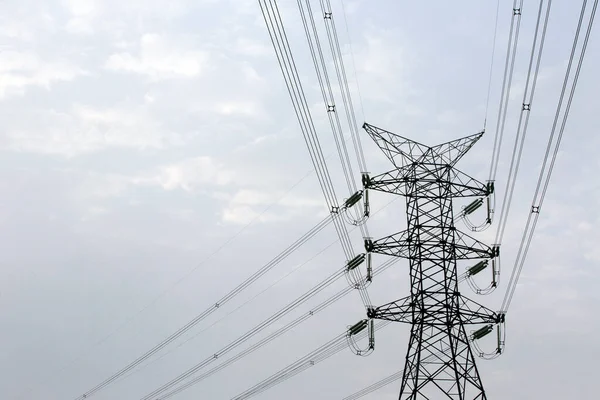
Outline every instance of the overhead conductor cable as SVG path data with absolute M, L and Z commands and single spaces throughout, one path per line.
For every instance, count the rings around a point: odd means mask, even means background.
M 171 380 L 152 391 L 142 398 L 144 400 L 150 400 L 162 394 L 194 376 L 199 371 L 231 351 L 268 327 L 329 286 L 344 275 L 346 268 L 345 266 L 328 277 L 311 289 L 265 320 L 258 324 L 243 335 L 238 338 Z M 389 267 L 393 263 L 385 263 L 376 270 L 381 271 Z M 396 200 L 394 199 L 384 206 L 383 209 Z M 304 320 L 306 316 L 302 316 L 298 319 Z M 187 383 L 183 386 L 190 387 L 193 383 L 189 385 Z M 334 241 L 328 247 L 332 245 L 338 241 Z M 192 382 L 200 381 L 202 379 L 194 380 Z M 352 288 L 348 288 L 341 291 L 341 293 L 348 289 Z M 312 311 L 308 314 L 312 316 Z M 173 391 L 180 391 L 176 389 Z
M 561 91 L 543 162 L 527 220 L 513 269 L 501 309 L 507 311 L 511 303 L 527 256 L 550 181 L 564 132 L 583 63 L 599 0 L 594 1 L 590 14 L 584 39 L 580 52 L 574 77 L 572 81 L 568 99 L 559 129 L 558 123 L 562 109 L 564 99 L 571 75 L 571 71 L 587 6 L 587 0 L 583 0 L 579 19 Z

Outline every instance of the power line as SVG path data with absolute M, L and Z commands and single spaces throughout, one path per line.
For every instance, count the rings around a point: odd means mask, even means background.
M 161 396 L 156 400 L 161 400 L 169 398 L 199 383 L 203 380 L 227 367 L 260 348 L 297 326 L 347 295 L 354 289 L 351 287 L 346 287 L 312 309 L 284 326 L 275 331 L 265 338 L 217 366 L 168 393 Z M 398 260 L 390 259 L 374 271 L 374 276 L 378 275 L 396 263 Z
M 236 287 L 176 331 L 149 350 L 103 381 L 76 398 L 82 400 L 88 398 L 109 385 L 148 359 L 174 341 L 239 294 L 257 280 L 276 266 L 332 222 L 338 215 L 333 215 L 325 218 L 287 248 L 241 283 Z
M 327 202 L 330 209 L 335 203 L 335 191 L 325 164 L 322 160 L 322 151 L 315 130 L 314 124 L 298 74 L 293 56 L 291 52 L 281 17 L 276 3 L 269 0 L 258 1 L 263 16 L 285 83 L 305 141 Z
M 309 1 L 307 4 L 308 14 L 312 29 L 312 36 L 307 20 L 305 11 L 301 0 L 296 0 L 304 28 L 305 35 L 312 58 L 324 103 L 326 108 L 327 114 L 342 167 L 350 193 L 351 194 L 357 191 L 356 184 L 352 178 L 353 174 L 352 167 L 343 136 L 342 129 L 338 113 L 336 111 L 335 99 L 320 42 Z
M 509 33 L 501 93 L 495 130 L 494 143 L 492 152 L 492 156 L 488 181 L 495 181 L 498 165 L 507 114 L 508 103 L 512 86 L 512 80 L 513 76 L 519 37 L 521 17 L 522 14 L 523 0 L 514 0 L 513 5 L 511 23 Z
M 492 83 L 493 69 L 495 56 L 496 46 L 497 31 L 498 27 L 499 16 L 500 4 L 500 0 L 497 1 L 495 16 L 494 31 L 492 43 L 492 51 L 491 55 L 490 68 L 488 82 L 484 120 L 484 125 L 483 129 L 485 130 L 487 125 L 487 121 L 489 106 Z
M 335 210 L 333 204 L 337 203 L 334 189 L 320 145 L 296 68 L 295 62 L 291 52 L 283 24 L 276 3 L 269 2 L 270 8 L 259 2 L 280 67 L 306 143 L 326 201 L 331 211 Z M 205 312 L 133 362 L 86 393 L 80 398 L 85 398 L 103 388 L 133 369 L 187 331 L 209 314 Z M 331 219 L 334 223 L 343 248 L 348 259 L 353 258 L 352 246 L 345 226 L 337 220 L 337 213 L 332 212 Z M 361 296 L 365 305 L 369 303 L 368 296 L 362 287 Z M 223 301 L 219 301 L 207 311 L 213 311 L 221 305 Z M 233 293 L 238 293 L 236 288 Z M 227 297 L 222 300 L 228 301 Z
M 343 398 L 342 400 L 355 400 L 361 398 L 382 388 L 388 385 L 401 379 L 404 371 L 400 370 L 378 381 L 373 384 L 366 387 L 350 395 Z
M 526 80 L 513 151 L 512 152 L 507 182 L 502 201 L 501 211 L 499 215 L 499 222 L 494 242 L 497 247 L 501 245 L 510 210 L 528 126 L 531 108 L 533 101 L 541 60 L 551 6 L 551 0 L 548 3 L 545 18 L 540 35 L 541 18 L 544 4 L 544 0 L 540 0 L 533 40 L 531 48 Z M 503 81 L 503 86 L 494 145 L 493 156 L 491 163 L 490 183 L 495 180 L 504 131 L 513 72 L 515 63 L 520 21 L 521 9 L 513 8 L 513 18 L 511 22 L 511 29 L 509 35 L 509 43 Z M 501 271 L 499 259 L 493 265 L 493 280 L 489 287 L 485 289 L 479 288 L 472 279 L 468 281 L 475 292 L 482 294 L 488 294 L 492 292 L 498 287 Z M 513 42 L 513 25 L 517 17 L 517 26 Z M 489 224 L 491 221 L 490 203 L 488 199 Z M 509 86 L 505 93 L 506 85 Z M 497 126 L 501 126 L 500 131 Z
M 360 137 L 350 90 L 344 64 L 336 28 L 334 15 L 331 5 L 330 0 L 320 0 L 321 10 L 324 16 L 324 20 L 328 39 L 331 51 L 333 56 L 336 73 L 341 92 L 349 128 L 352 136 L 354 147 L 357 159 L 362 172 L 367 172 L 367 167 Z M 310 0 L 307 0 L 308 5 Z
M 342 343 L 341 339 L 347 336 L 347 331 L 344 335 L 340 335 L 303 357 L 242 393 L 236 396 L 233 400 L 239 400 L 248 398 L 263 392 L 289 379 L 322 361 L 338 353 L 348 346 L 346 342 Z M 394 259 L 390 259 L 379 268 L 377 273 L 381 273 L 395 263 Z M 434 357 L 438 354 L 443 354 L 443 350 L 437 353 L 431 354 L 422 361 L 426 362 Z M 383 321 L 377 324 L 377 330 L 385 327 L 389 321 Z M 467 273 L 463 273 L 458 278 L 458 282 L 463 282 L 467 277 Z M 203 380 L 211 374 L 212 370 L 201 376 L 197 377 L 198 380 Z M 317 307 L 320 307 L 327 303 L 343 292 L 341 291 Z M 359 340 L 365 338 L 366 332 L 357 335 Z M 162 400 L 171 397 L 170 393 L 156 400 Z M 191 381 L 188 387 L 186 383 L 184 390 L 193 385 Z M 173 396 L 180 391 L 176 390 L 171 392 Z M 288 329 L 288 325 L 281 329 Z M 463 349 L 459 345 L 458 350 Z M 251 347 L 249 350 L 254 351 Z M 219 370 L 219 367 L 214 368 Z M 276 331 L 273 335 L 277 334 Z M 293 321 L 289 325 L 292 325 Z
M 587 6 L 587 0 L 583 0 L 578 23 L 560 95 L 543 162 L 531 206 L 511 276 L 501 309 L 507 311 L 512 301 L 531 243 L 550 181 L 564 132 L 583 63 L 599 0 L 595 0 L 590 14 L 583 44 L 580 52 L 575 74 L 572 81 L 569 95 L 560 126 L 557 133 L 558 122 L 567 88 L 583 22 Z M 557 132 L 556 141 L 554 139 Z
M 336 213 L 337 208 L 333 206 L 337 204 L 333 185 L 326 164 L 322 158 L 322 151 L 298 73 L 296 67 L 276 1 L 268 0 L 258 0 L 262 15 L 282 73 L 303 136 L 318 177 L 327 204 L 332 213 Z M 351 260 L 354 256 L 352 245 L 345 225 L 336 219 L 334 225 L 347 260 Z M 361 292 L 361 296 L 365 302 L 365 294 Z
M 336 28 L 334 14 L 329 0 L 324 1 L 320 0 L 320 4 L 330 49 L 341 94 L 347 121 L 354 148 L 357 161 L 362 173 L 368 172 L 367 166 L 361 141 L 353 103 L 344 64 Z M 364 223 L 364 229 L 361 228 L 363 239 L 370 236 L 367 224 L 365 219 Z M 310 0 L 305 0 L 309 9 L 311 20 L 313 19 L 313 14 L 310 10 Z M 367 212 L 359 205 L 360 212 L 367 217 Z
M 328 170 L 322 156 L 322 150 L 320 144 L 297 70 L 277 4 L 275 0 L 259 0 L 259 5 L 286 85 L 295 112 L 312 161 L 315 166 L 326 202 L 332 213 L 338 212 L 331 199 L 336 197 Z M 345 224 L 339 221 L 334 221 L 334 225 L 347 260 L 351 260 L 356 256 Z M 298 2 L 303 18 L 303 23 L 311 49 L 311 53 L 317 72 L 319 71 L 318 64 L 300 1 Z M 358 288 L 362 300 L 366 308 L 371 303 L 364 284 Z M 343 147 L 345 142 L 340 143 L 338 139 L 337 145 Z M 343 151 L 340 151 L 341 159 L 344 163 Z M 316 49 L 321 49 L 319 44 Z M 332 127 L 336 126 L 332 122 Z M 326 92 L 323 90 L 324 97 Z
M 359 191 L 353 178 L 354 175 L 352 165 L 344 137 L 336 101 L 323 50 L 316 25 L 310 1 L 305 1 L 304 7 L 302 0 L 297 0 L 297 4 L 311 56 L 327 115 L 350 195 Z M 321 0 L 321 8 L 328 39 L 330 51 L 333 57 L 334 67 L 350 132 L 359 166 L 363 172 L 366 168 L 366 164 L 356 124 L 355 116 L 344 67 L 336 32 L 331 9 L 327 9 Z M 359 224 L 363 237 L 369 236 L 366 220 Z M 365 215 L 365 211 L 359 203 L 360 212 Z
M 528 127 L 530 115 L 530 111 L 533 104 L 534 97 L 545 40 L 551 8 L 552 0 L 548 1 L 545 17 L 540 34 L 540 24 L 543 11 L 544 0 L 540 0 L 533 41 L 531 49 L 526 81 L 513 149 L 509 169 L 506 188 L 504 192 L 498 226 L 494 242 L 499 246 L 502 242 L 503 236 L 505 231 L 513 196 Z M 539 38 L 539 47 L 536 46 Z
M 238 237 L 251 226 L 255 223 L 267 212 L 282 201 L 290 192 L 298 186 L 314 172 L 310 170 L 295 183 L 291 186 L 275 201 L 266 207 L 233 235 L 226 240 L 197 264 L 166 289 L 144 306 L 129 317 L 116 328 L 92 344 L 88 346 L 86 350 L 79 352 L 79 355 L 69 361 L 62 366 L 51 370 L 53 374 L 57 374 L 66 370 L 85 356 L 85 354 L 104 343 L 115 335 L 131 323 L 140 315 L 146 311 L 155 304 L 169 292 L 183 282 L 196 271 L 221 251 L 232 243 Z M 27 394 L 42 384 L 40 382 L 30 385 L 27 391 L 22 393 L 22 396 Z
M 340 269 L 326 278 L 320 283 L 306 292 L 266 319 L 257 324 L 245 333 L 222 348 L 187 370 L 183 373 L 143 397 L 142 400 L 149 400 L 166 391 L 194 375 L 195 373 L 253 337 L 319 293 L 330 286 L 345 274 L 345 268 Z
M 126 379 L 135 374 L 140 372 L 151 365 L 159 361 L 176 350 L 197 337 L 206 331 L 219 323 L 244 307 L 260 296 L 297 270 L 315 259 L 338 242 L 339 238 L 329 244 L 312 257 L 301 264 L 300 264 L 260 292 L 229 312 L 225 315 L 208 326 L 187 339 L 171 350 L 163 354 L 159 357 L 124 376 L 120 379 Z M 374 216 L 398 199 L 394 199 L 385 205 L 385 206 L 373 213 Z M 385 264 L 385 267 L 383 266 L 374 273 L 374 276 L 390 265 Z M 353 285 L 344 289 L 344 294 L 346 289 L 349 292 L 356 288 Z M 316 309 L 312 309 L 311 314 L 315 312 Z
M 353 175 L 351 163 L 345 141 L 330 80 L 314 18 L 314 14 L 309 1 L 305 1 L 306 5 L 306 12 L 302 4 L 302 0 L 297 0 L 297 2 L 316 73 L 332 130 L 350 192 L 359 193 L 353 180 L 348 174 Z M 367 169 L 357 127 L 355 115 L 340 48 L 330 2 L 327 0 L 327 5 L 321 0 L 320 4 L 335 71 L 350 132 L 359 166 L 363 172 Z M 354 270 L 349 273 L 354 276 L 355 281 L 359 283 L 357 288 L 366 309 L 371 303 L 366 287 L 366 281 L 362 276 L 360 270 Z M 356 223 L 361 229 L 363 239 L 369 237 L 367 222 L 368 212 L 359 202 L 360 213 L 365 217 Z M 307 13 L 312 31 L 312 36 L 307 21 Z M 316 59 L 320 59 L 320 68 Z M 348 257 L 348 261 L 354 258 L 353 253 L 352 258 Z
M 232 398 L 231 400 L 241 400 L 250 398 L 287 380 L 309 368 L 325 360 L 338 353 L 347 347 L 346 339 L 347 331 L 335 337 L 315 350 L 309 353 L 262 381 L 245 391 Z M 380 330 L 389 325 L 391 321 L 381 321 L 375 324 L 375 329 Z M 368 334 L 365 330 L 356 335 L 358 340 L 365 338 Z
M 247 300 L 234 309 L 229 312 L 206 327 L 179 344 L 174 348 L 166 352 L 159 357 L 124 376 L 122 379 L 126 379 L 135 374 L 140 372 L 156 362 L 158 362 L 176 350 L 182 347 L 186 344 L 229 317 L 249 304 L 275 286 L 280 282 L 315 259 L 329 249 L 339 241 L 335 240 L 320 250 L 320 251 L 310 258 L 297 266 L 258 293 Z
M 359 101 L 361 109 L 363 122 L 365 118 L 365 113 L 360 86 L 358 78 L 358 71 L 356 65 L 354 53 L 352 43 L 347 16 L 346 15 L 346 11 L 343 0 L 340 0 L 345 27 L 348 38 L 348 42 L 353 68 Z M 369 172 L 365 170 L 364 172 Z
M 191 377 L 200 370 L 256 335 L 283 317 L 332 284 L 344 275 L 348 267 L 344 267 L 323 280 L 318 284 L 265 320 L 258 324 L 247 332 L 219 350 L 163 385 L 144 396 L 142 400 L 148 400 L 170 389 Z M 378 212 L 384 209 L 395 201 L 391 201 L 382 207 Z M 334 241 L 328 247 L 338 242 Z

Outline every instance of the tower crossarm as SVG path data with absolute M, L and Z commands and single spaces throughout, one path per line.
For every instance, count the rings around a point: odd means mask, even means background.
M 407 196 L 417 191 L 421 197 L 439 197 L 439 189 L 440 185 L 448 189 L 448 197 L 469 197 L 484 196 L 488 194 L 488 189 L 486 185 L 455 168 L 450 168 L 446 165 L 432 168 L 419 168 L 420 164 L 413 164 L 415 163 L 368 178 L 365 182 L 365 189 L 370 189 L 405 196 Z M 448 173 L 445 172 L 449 169 Z
M 481 132 L 462 138 L 454 140 L 431 147 L 431 152 L 437 163 L 440 159 L 449 166 L 454 166 L 471 147 L 483 136 L 484 132 Z
M 364 122 L 363 128 L 371 137 L 381 149 L 389 160 L 398 168 L 414 162 L 421 158 L 425 154 L 430 151 L 430 147 L 380 128 Z
M 475 239 L 463 232 L 455 229 L 455 239 L 454 243 L 447 243 L 439 239 L 444 237 L 439 234 L 440 228 L 433 226 L 421 226 L 421 232 L 420 237 L 416 239 L 410 235 L 410 230 L 406 230 L 375 240 L 365 239 L 365 250 L 368 252 L 385 255 L 410 259 L 414 258 L 414 252 L 410 252 L 410 249 L 418 246 L 419 252 L 419 258 L 434 260 L 441 260 L 445 259 L 445 255 L 449 250 L 456 254 L 456 259 L 490 259 L 494 257 L 494 249 Z
M 495 256 L 495 249 L 479 241 L 459 230 L 455 230 L 455 239 L 454 246 L 456 250 L 456 259 L 480 259 L 478 258 L 490 259 Z
M 375 308 L 369 308 L 367 314 L 369 318 L 408 323 L 423 323 L 427 325 L 440 325 L 444 326 L 450 324 L 453 326 L 463 324 L 493 324 L 501 321 L 502 315 L 493 311 L 474 301 L 458 293 L 453 294 L 459 305 L 459 312 L 453 316 L 456 320 L 448 319 L 448 314 L 442 296 L 438 293 L 433 292 L 427 295 L 431 298 L 439 298 L 438 303 L 430 302 L 426 305 L 414 300 L 409 296 L 382 305 Z
M 365 250 L 368 252 L 404 258 L 409 258 L 409 243 L 408 239 L 409 231 L 405 230 L 382 238 L 375 241 L 368 239 L 365 240 Z
M 375 308 L 369 308 L 367 314 L 368 318 L 393 321 L 397 322 L 412 323 L 412 315 L 414 308 L 414 304 L 410 296 L 408 296 L 403 298 L 380 306 Z
M 461 322 L 465 324 L 494 324 L 502 321 L 504 317 L 504 313 L 495 312 L 484 306 L 465 296 L 460 295 L 460 310 Z
M 449 172 L 450 176 L 450 185 L 449 189 L 451 197 L 455 198 L 460 197 L 467 197 L 486 196 L 489 194 L 489 190 L 488 186 L 453 167 Z
M 363 128 L 371 137 L 395 166 L 399 168 L 412 163 L 428 163 L 445 164 L 452 168 L 462 157 L 482 136 L 482 132 L 431 147 L 367 123 L 363 123 Z

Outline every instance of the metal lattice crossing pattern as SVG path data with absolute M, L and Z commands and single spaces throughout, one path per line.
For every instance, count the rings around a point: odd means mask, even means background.
M 452 205 L 452 198 L 459 197 L 485 196 L 489 194 L 486 185 L 454 168 L 455 163 L 477 142 L 483 133 L 477 134 L 432 147 L 427 146 L 365 123 L 363 127 L 395 166 L 394 170 L 372 177 L 364 176 L 364 188 L 407 196 L 408 229 L 377 240 L 365 240 L 366 251 L 409 259 L 411 292 L 409 296 L 369 310 L 367 315 L 371 318 L 410 323 L 412 327 L 399 399 L 487 399 L 465 328 L 465 324 L 488 324 L 498 322 L 502 317 L 459 293 L 456 259 L 491 259 L 496 255 L 495 250 L 455 228 Z

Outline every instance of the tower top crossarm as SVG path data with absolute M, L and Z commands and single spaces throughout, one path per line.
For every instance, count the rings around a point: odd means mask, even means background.
M 380 128 L 365 122 L 363 128 L 379 146 L 386 156 L 398 169 L 416 163 L 438 164 L 440 162 L 449 166 L 454 166 L 462 157 L 482 136 L 484 132 L 480 132 L 466 137 L 454 140 L 431 147 Z
M 408 195 L 420 197 L 440 197 L 440 188 L 444 187 L 444 195 L 450 198 L 484 196 L 489 194 L 489 187 L 481 182 L 457 169 L 455 165 L 462 157 L 482 136 L 483 132 L 430 147 L 369 124 L 365 123 L 363 127 L 394 165 L 394 169 L 376 176 L 366 178 L 364 183 L 365 188 L 401 195 Z

